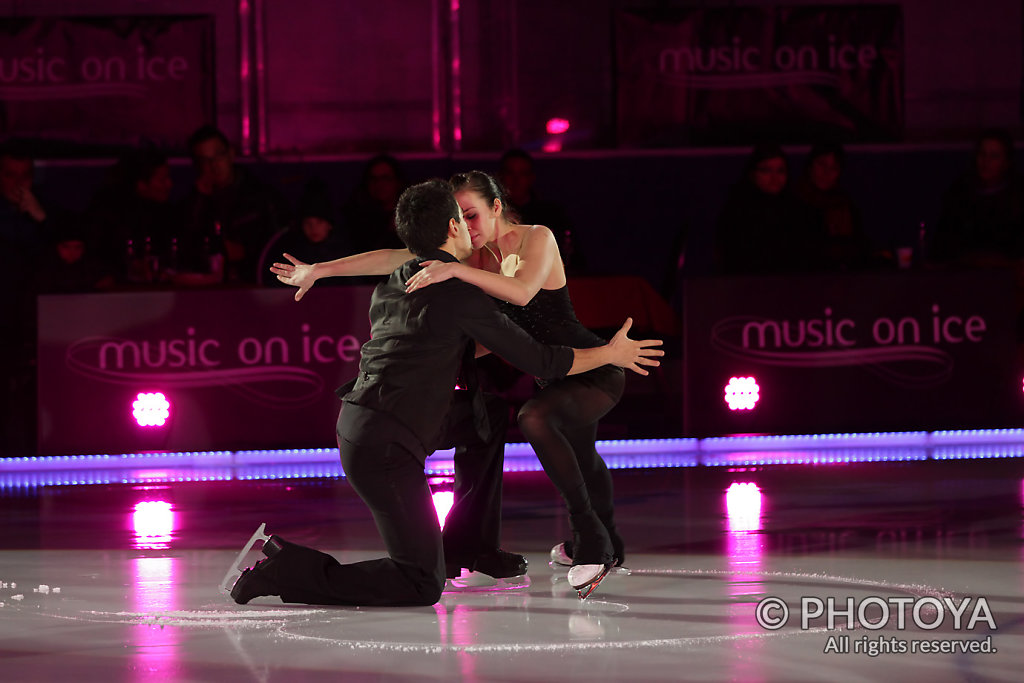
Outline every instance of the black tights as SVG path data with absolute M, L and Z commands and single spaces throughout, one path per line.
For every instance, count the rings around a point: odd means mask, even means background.
M 603 563 L 603 557 L 612 552 L 621 562 L 622 556 L 621 541 L 615 533 L 612 479 L 605 463 L 595 449 L 597 422 L 614 407 L 621 398 L 624 387 L 624 371 L 613 366 L 605 366 L 586 373 L 570 376 L 552 383 L 541 390 L 523 406 L 518 415 L 518 426 L 532 446 L 545 471 L 566 502 L 574 535 L 574 559 L 581 563 Z M 595 515 L 600 524 L 593 524 Z

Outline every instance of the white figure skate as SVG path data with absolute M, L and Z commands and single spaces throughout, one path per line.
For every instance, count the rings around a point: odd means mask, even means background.
M 549 566 L 553 569 L 557 567 L 568 567 L 572 565 L 572 558 L 567 555 L 566 548 L 566 543 L 563 542 L 556 545 L 551 549 L 550 554 Z
M 566 542 L 558 544 L 551 549 L 549 557 L 549 567 L 555 569 L 562 567 L 572 567 L 572 558 L 566 553 Z M 609 572 L 611 574 L 628 576 L 631 572 L 628 568 L 620 565 L 616 565 L 611 568 Z
M 247 555 L 252 549 L 256 543 L 262 541 L 264 544 L 271 539 L 265 532 L 266 523 L 261 523 L 255 532 L 244 546 L 232 563 L 220 584 L 220 588 L 225 591 L 230 592 L 235 582 L 241 574 L 249 565 L 243 561 Z
M 587 564 L 585 565 L 576 565 L 569 568 L 568 575 L 568 579 L 571 586 L 576 590 L 580 600 L 583 600 L 592 594 L 609 573 L 612 567 L 610 564 Z

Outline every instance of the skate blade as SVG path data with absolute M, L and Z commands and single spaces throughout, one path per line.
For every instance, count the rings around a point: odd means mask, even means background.
M 230 592 L 235 582 L 245 568 L 241 564 L 245 557 L 252 549 L 255 544 L 260 541 L 266 542 L 271 538 L 265 534 L 266 523 L 261 523 L 260 525 L 244 546 L 241 551 L 235 558 L 224 577 L 220 585 L 221 590 Z
M 613 568 L 609 571 L 609 575 L 620 576 L 631 576 L 631 571 L 628 567 L 618 566 Z M 556 584 L 567 581 L 567 575 L 563 572 L 555 573 L 551 578 L 551 583 Z M 565 569 L 565 567 L 560 566 L 549 563 L 550 568 L 555 569 Z
M 607 577 L 611 570 L 607 565 L 602 572 L 596 577 L 586 584 L 582 586 L 572 586 L 576 590 L 580 600 L 583 600 L 593 593 L 602 581 Z

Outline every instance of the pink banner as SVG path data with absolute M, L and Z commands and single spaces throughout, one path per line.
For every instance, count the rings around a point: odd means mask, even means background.
M 142 17 L 0 18 L 0 136 L 38 139 L 73 146 L 99 147 L 133 145 L 145 141 L 169 149 L 181 149 L 192 130 L 214 119 L 213 18 L 204 16 L 150 16 Z
M 746 144 L 768 138 L 781 142 L 854 141 L 892 140 L 901 136 L 903 123 L 903 29 L 900 5 L 875 5 L 776 7 L 733 7 L 717 9 L 662 9 L 621 11 L 616 18 L 618 139 L 623 146 L 664 146 L 686 144 Z
M 339 403 L 333 391 L 357 373 L 360 347 L 368 338 L 370 287 L 326 287 L 311 292 L 299 303 L 293 302 L 293 290 L 271 289 L 46 296 L 39 298 L 39 441 L 41 454 L 115 453 L 157 449 L 187 450 L 332 446 Z M 163 426 L 139 427 L 136 411 L 139 394 L 162 394 L 169 414 Z
M 741 433 L 802 433 L 891 431 L 1015 427 L 1024 415 L 1020 373 L 1016 363 L 1015 312 L 1012 298 L 1013 274 L 1008 271 L 906 272 L 809 276 L 713 278 L 688 280 L 685 289 L 685 429 L 689 437 Z M 757 402 L 740 410 L 729 399 L 731 391 Z

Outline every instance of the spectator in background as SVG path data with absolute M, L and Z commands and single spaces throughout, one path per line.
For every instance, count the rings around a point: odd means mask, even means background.
M 346 255 L 347 251 L 340 234 L 335 228 L 336 214 L 327 186 L 323 181 L 317 179 L 307 183 L 300 201 L 297 223 L 281 236 L 267 251 L 267 263 L 264 269 L 264 284 L 277 286 L 281 284 L 269 269 L 269 262 L 286 252 L 303 262 L 310 263 L 334 260 Z M 326 284 L 343 284 L 342 280 L 331 280 Z
M 87 246 L 86 230 L 80 217 L 67 215 L 62 217 L 55 228 L 54 244 L 44 254 L 37 274 L 38 282 L 37 291 L 42 294 L 59 293 L 84 293 L 113 288 L 115 281 L 104 262 L 93 254 Z
M 818 216 L 817 224 L 822 230 L 819 260 L 819 267 L 825 270 L 838 271 L 867 269 L 873 263 L 873 249 L 870 241 L 864 231 L 861 212 L 841 183 L 841 178 L 845 160 L 845 151 L 840 144 L 818 144 L 811 148 L 802 178 L 797 182 L 794 189 L 796 196 L 814 210 Z
M 741 178 L 731 189 L 717 223 L 715 234 L 716 271 L 725 274 L 763 274 L 811 271 L 817 267 L 816 259 L 820 253 L 820 231 L 815 214 L 794 196 L 788 185 L 788 160 L 781 147 L 773 143 L 762 143 L 755 147 L 747 160 Z
M 935 263 L 955 265 L 990 266 L 1008 265 L 1024 257 L 1024 183 L 1015 168 L 1013 139 L 1006 130 L 989 128 L 978 136 L 971 169 L 956 180 L 944 195 L 940 217 L 930 243 L 929 259 Z
M 159 281 L 169 265 L 180 230 L 180 215 L 171 201 L 173 185 L 167 157 L 157 149 L 143 148 L 130 151 L 124 155 L 113 168 L 107 184 L 95 195 L 88 211 L 89 239 L 109 272 L 115 275 L 119 282 L 136 284 Z
M 234 150 L 225 135 L 214 126 L 206 125 L 196 130 L 187 141 L 196 174 L 195 185 L 184 203 L 183 213 L 184 228 L 180 248 L 188 269 L 198 272 L 210 271 L 209 262 L 216 262 L 223 255 L 224 267 L 223 279 L 228 282 L 257 283 L 262 279 L 259 261 L 264 248 L 270 239 L 287 224 L 287 206 L 280 193 L 236 164 Z M 209 273 L 216 279 L 218 273 Z
M 536 178 L 533 157 L 523 149 L 514 148 L 505 152 L 500 159 L 498 178 L 506 191 L 512 209 L 522 225 L 546 225 L 555 236 L 564 264 L 569 275 L 582 273 L 586 270 L 582 251 L 579 247 L 578 235 L 574 232 L 567 213 L 561 204 L 538 197 L 534 189 Z
M 387 154 L 380 154 L 371 158 L 364 167 L 361 181 L 343 207 L 342 211 L 346 243 L 350 253 L 360 253 L 381 249 L 403 249 L 404 245 L 395 230 L 395 210 L 399 197 L 408 185 L 405 175 L 397 159 Z
M 51 216 L 45 204 L 38 199 L 34 182 L 34 160 L 31 148 L 19 141 L 10 141 L 0 146 L 0 251 L 5 261 L 5 274 L 14 287 L 5 287 L 0 295 L 0 456 L 22 456 L 35 455 L 34 435 L 35 415 L 35 274 L 49 239 Z

